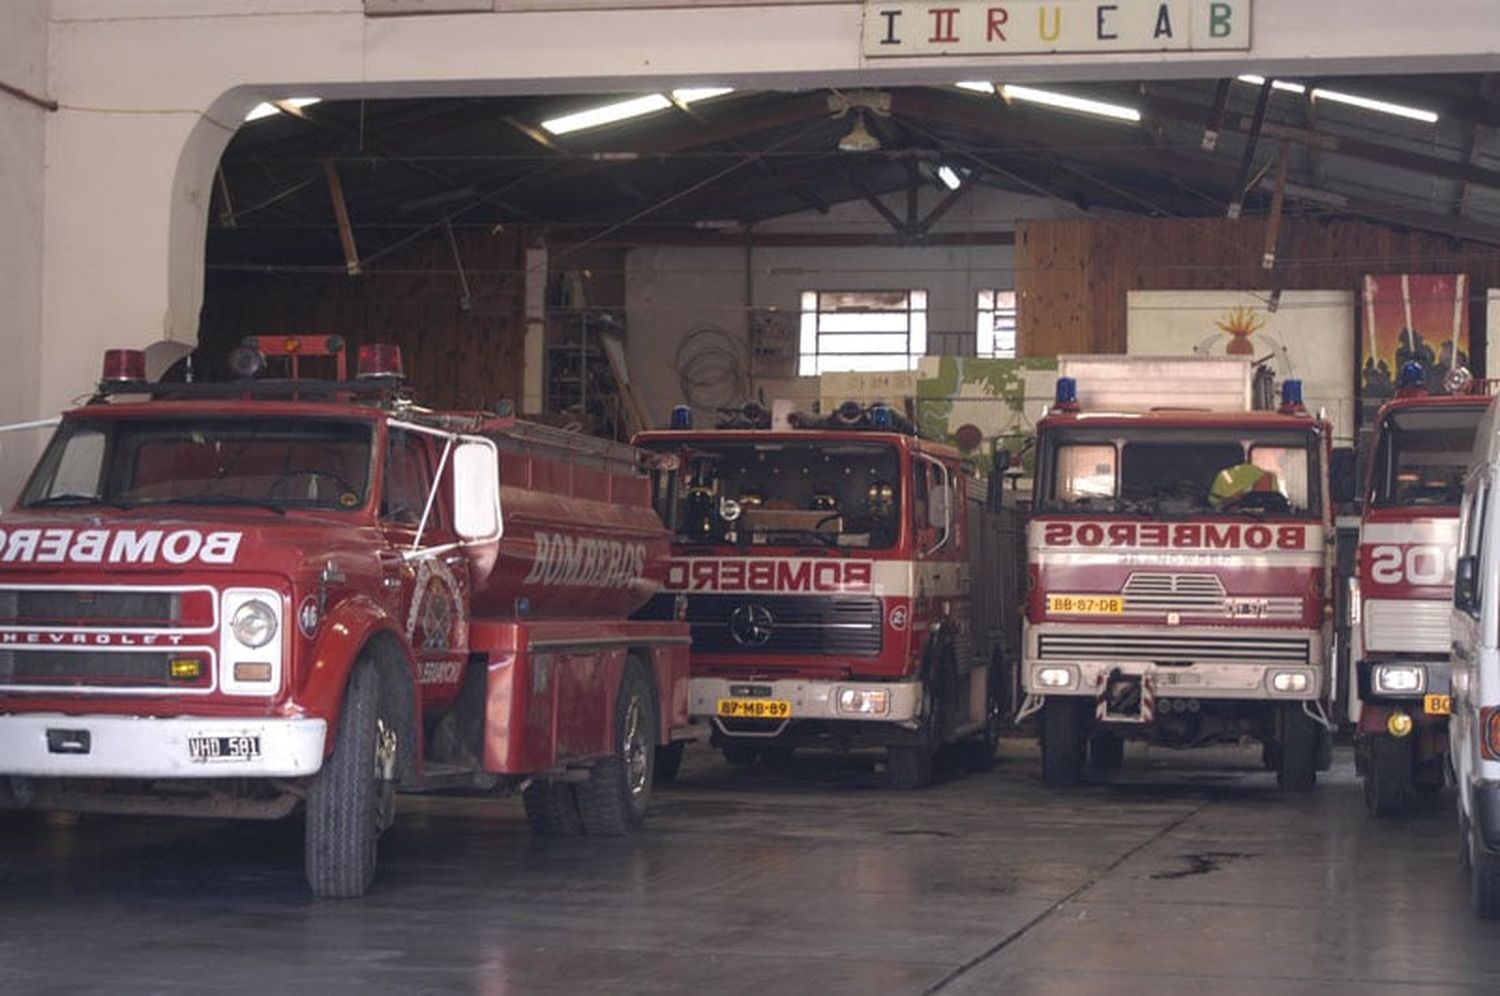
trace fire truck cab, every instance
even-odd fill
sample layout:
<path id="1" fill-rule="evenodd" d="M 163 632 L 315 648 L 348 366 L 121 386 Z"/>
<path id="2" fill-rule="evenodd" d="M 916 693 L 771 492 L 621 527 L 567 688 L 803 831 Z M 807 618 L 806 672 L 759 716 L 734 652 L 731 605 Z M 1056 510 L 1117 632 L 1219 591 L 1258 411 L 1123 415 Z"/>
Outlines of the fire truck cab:
<path id="1" fill-rule="evenodd" d="M 544 833 L 622 834 L 640 824 L 651 796 L 653 752 L 687 728 L 687 630 L 680 623 L 627 621 L 665 577 L 669 537 L 652 507 L 657 492 L 670 487 L 671 462 L 630 448 L 482 413 L 422 409 L 401 386 L 398 355 L 391 347 L 361 346 L 358 376 L 347 380 L 338 337 L 264 337 L 250 341 L 233 358 L 241 379 L 227 384 L 147 383 L 141 353 L 111 350 L 98 395 L 64 415 L 15 507 L 0 523 L 0 806 L 65 810 L 271 819 L 305 809 L 305 866 L 310 887 L 320 896 L 359 896 L 373 882 L 378 835 L 393 821 L 394 791 L 521 791 L 532 828 Z M 290 379 L 256 378 L 268 357 L 291 368 Z M 331 382 L 299 377 L 298 366 L 336 365 Z"/>
<path id="2" fill-rule="evenodd" d="M 712 741 L 732 764 L 782 761 L 798 748 L 885 748 L 887 783 L 902 789 L 925 785 L 948 752 L 974 770 L 993 766 L 1001 722 L 1010 702 L 1004 656 L 1007 607 L 1016 605 L 1015 591 L 1006 589 L 1005 551 L 1014 549 L 1002 529 L 998 493 L 965 466 L 955 448 L 919 437 L 909 421 L 885 405 L 844 404 L 828 416 L 793 415 L 790 428 L 771 429 L 765 411 L 753 403 L 729 415 L 732 428 L 693 431 L 682 414 L 678 429 L 641 434 L 638 445 L 682 460 L 682 492 L 673 523 L 674 555 L 664 591 L 646 610 L 663 617 L 682 596 L 693 635 L 691 713 L 712 727 Z"/>
<path id="3" fill-rule="evenodd" d="M 1018 718 L 1040 713 L 1043 781 L 1052 786 L 1074 785 L 1088 764 L 1101 772 L 1121 765 L 1126 738 L 1184 748 L 1252 737 L 1263 743 L 1263 758 L 1285 790 L 1309 791 L 1330 757 L 1331 621 L 1332 510 L 1329 491 L 1330 426 L 1302 408 L 1299 383 L 1288 381 L 1279 411 L 1250 411 L 1250 371 L 1244 360 L 1063 357 L 1056 404 L 1037 426 L 1037 468 L 1027 546 L 1029 575 L 1022 670 L 1026 698 Z"/>
<path id="4" fill-rule="evenodd" d="M 1465 388 L 1448 395 L 1428 395 L 1420 365 L 1411 362 L 1400 373 L 1397 396 L 1383 406 L 1377 418 L 1364 495 L 1353 598 L 1351 659 L 1355 666 L 1351 718 L 1356 724 L 1356 766 L 1363 779 L 1365 804 L 1373 816 L 1386 816 L 1409 812 L 1419 797 L 1436 795 L 1445 783 L 1450 700 L 1451 609 L 1460 499 L 1476 433 L 1491 398 Z"/>

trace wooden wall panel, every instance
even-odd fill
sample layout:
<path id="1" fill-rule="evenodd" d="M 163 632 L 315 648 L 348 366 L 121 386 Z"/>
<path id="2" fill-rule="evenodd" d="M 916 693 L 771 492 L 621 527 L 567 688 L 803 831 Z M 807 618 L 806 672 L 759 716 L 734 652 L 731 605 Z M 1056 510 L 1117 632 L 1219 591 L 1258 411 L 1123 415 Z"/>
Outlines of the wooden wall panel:
<path id="1" fill-rule="evenodd" d="M 278 333 L 329 333 L 346 337 L 351 361 L 359 344 L 372 341 L 393 342 L 401 347 L 408 380 L 424 403 L 440 407 L 491 408 L 501 398 L 521 398 L 525 335 L 521 241 L 518 236 L 460 236 L 459 247 L 470 294 L 468 308 L 463 307 L 462 290 L 450 247 L 441 239 L 417 245 L 403 255 L 383 258 L 376 270 L 363 274 L 210 272 L 200 330 L 199 369 L 203 376 L 223 376 L 223 356 L 245 336 Z"/>
<path id="2" fill-rule="evenodd" d="M 1338 289 L 1359 292 L 1364 274 L 1391 272 L 1467 272 L 1478 302 L 1470 311 L 1478 364 L 1483 358 L 1483 290 L 1500 284 L 1500 249 L 1356 220 L 1323 221 L 1291 218 L 1283 222 L 1275 270 L 1261 269 L 1266 219 L 1104 219 L 1019 222 L 1016 230 L 1016 287 L 1018 294 L 1018 353 L 1023 356 L 1049 356 L 1072 352 L 1124 352 L 1127 291 L 1134 289 Z"/>

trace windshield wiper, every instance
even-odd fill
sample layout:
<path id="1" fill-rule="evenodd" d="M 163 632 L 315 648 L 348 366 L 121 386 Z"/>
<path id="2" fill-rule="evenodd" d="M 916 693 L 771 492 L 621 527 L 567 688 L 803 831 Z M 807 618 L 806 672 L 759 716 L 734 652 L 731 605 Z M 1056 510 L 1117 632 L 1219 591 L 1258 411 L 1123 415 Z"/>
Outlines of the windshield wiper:
<path id="1" fill-rule="evenodd" d="M 115 499 L 110 499 L 95 495 L 71 492 L 54 494 L 28 502 L 24 507 L 31 508 L 50 506 L 66 506 L 105 505 L 120 509 L 130 509 L 134 504 Z"/>
<path id="2" fill-rule="evenodd" d="M 284 507 L 265 500 L 230 495 L 214 494 L 198 494 L 196 495 L 185 495 L 137 503 L 139 505 L 167 505 L 171 504 L 257 507 L 283 516 L 287 513 Z"/>

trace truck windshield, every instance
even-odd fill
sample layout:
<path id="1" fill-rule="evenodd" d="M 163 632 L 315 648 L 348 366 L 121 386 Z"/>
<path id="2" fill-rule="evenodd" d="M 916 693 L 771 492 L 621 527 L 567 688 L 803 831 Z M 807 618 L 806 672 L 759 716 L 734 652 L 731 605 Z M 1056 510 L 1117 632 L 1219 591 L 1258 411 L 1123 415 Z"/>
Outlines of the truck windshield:
<path id="1" fill-rule="evenodd" d="M 1381 422 L 1372 464 L 1369 501 L 1376 506 L 1458 505 L 1461 497 L 1463 481 L 1478 425 L 1486 410 L 1480 405 L 1448 405 L 1440 408 L 1398 410 L 1389 414 Z"/>
<path id="2" fill-rule="evenodd" d="M 362 420 L 294 417 L 194 417 L 75 418 L 66 420 L 53 438 L 23 494 L 22 507 L 110 504 L 128 507 L 158 504 L 212 504 L 352 510 L 363 506 L 369 486 L 373 425 Z"/>
<path id="3" fill-rule="evenodd" d="M 820 544 L 835 547 L 883 548 L 895 543 L 899 529 L 902 498 L 899 454 L 893 445 L 878 443 L 777 440 L 773 441 L 724 441 L 698 437 L 687 442 L 657 440 L 646 445 L 653 450 L 684 454 L 682 481 L 673 529 L 679 543 Z"/>
<path id="4" fill-rule="evenodd" d="M 1318 437 L 1312 432 L 1277 430 L 1247 434 L 1245 430 L 1224 428 L 1136 427 L 1126 430 L 1101 428 L 1054 429 L 1043 442 L 1035 503 L 1038 511 L 1162 515 L 1186 515 L 1216 512 L 1262 516 L 1311 515 L 1319 512 L 1321 497 Z"/>

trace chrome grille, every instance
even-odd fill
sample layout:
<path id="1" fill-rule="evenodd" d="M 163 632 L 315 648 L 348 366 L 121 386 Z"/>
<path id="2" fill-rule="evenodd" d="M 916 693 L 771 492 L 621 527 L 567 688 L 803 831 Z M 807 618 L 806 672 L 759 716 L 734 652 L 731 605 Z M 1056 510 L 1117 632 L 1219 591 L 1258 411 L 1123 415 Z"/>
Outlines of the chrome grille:
<path id="1" fill-rule="evenodd" d="M 120 627 L 159 627 L 176 625 L 182 620 L 182 598 L 180 593 L 169 591 L 91 590 L 80 588 L 8 588 L 0 591 L 0 624 L 38 626 L 61 625 L 86 625 Z"/>
<path id="2" fill-rule="evenodd" d="M 160 651 L 40 650 L 0 648 L 0 683 L 23 687 L 27 685 L 51 686 L 122 685 L 188 689 L 206 687 L 211 680 L 206 660 L 199 679 L 173 680 L 170 673 L 170 660 L 183 655 Z"/>
<path id="3" fill-rule="evenodd" d="M 1172 574 L 1168 573 L 1138 573 L 1130 574 L 1122 591 L 1126 599 L 1125 610 L 1141 612 L 1168 611 L 1220 614 L 1224 611 L 1225 590 L 1217 575 L 1201 573 Z"/>
<path id="4" fill-rule="evenodd" d="M 1080 633 L 1047 633 L 1040 635 L 1038 650 L 1042 658 L 1074 660 L 1086 659 L 1135 660 L 1181 663 L 1200 661 L 1283 662 L 1307 663 L 1310 657 L 1310 642 L 1307 638 L 1291 636 L 1256 636 L 1242 631 L 1231 634 L 1151 634 L 1100 632 Z"/>

